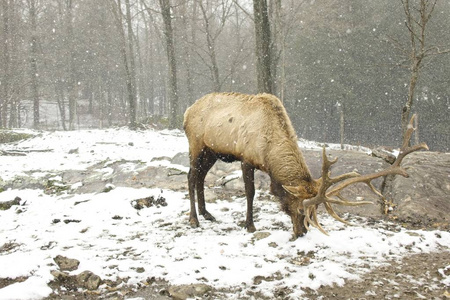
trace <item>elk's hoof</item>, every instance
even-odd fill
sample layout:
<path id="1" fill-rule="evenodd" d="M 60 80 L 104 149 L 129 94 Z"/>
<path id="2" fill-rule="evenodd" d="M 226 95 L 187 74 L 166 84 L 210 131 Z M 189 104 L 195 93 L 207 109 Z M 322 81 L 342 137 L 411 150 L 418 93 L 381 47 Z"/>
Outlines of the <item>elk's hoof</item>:
<path id="1" fill-rule="evenodd" d="M 216 220 L 210 213 L 206 211 L 203 215 L 206 220 L 213 222 L 217 221 Z"/>
<path id="2" fill-rule="evenodd" d="M 303 237 L 305 235 L 307 231 L 299 233 L 294 233 L 290 240 L 290 241 L 294 241 L 301 237 Z"/>
<path id="3" fill-rule="evenodd" d="M 198 219 L 190 219 L 189 222 L 191 227 L 193 228 L 197 228 L 199 227 L 199 223 Z"/>
<path id="4" fill-rule="evenodd" d="M 255 224 L 249 224 L 251 225 L 247 225 L 245 226 L 247 230 L 247 232 L 252 233 L 254 233 L 256 230 L 255 226 L 253 225 Z"/>

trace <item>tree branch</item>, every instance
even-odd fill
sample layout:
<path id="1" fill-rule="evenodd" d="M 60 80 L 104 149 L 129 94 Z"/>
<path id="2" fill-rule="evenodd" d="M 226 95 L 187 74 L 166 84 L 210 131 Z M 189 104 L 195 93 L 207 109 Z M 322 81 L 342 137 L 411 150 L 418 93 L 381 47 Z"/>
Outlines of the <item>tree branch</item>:
<path id="1" fill-rule="evenodd" d="M 236 6 L 241 9 L 244 13 L 245 14 L 253 21 L 254 21 L 254 18 L 252 14 L 250 13 L 238 3 L 238 0 L 233 0 L 233 4 L 234 2 Z"/>

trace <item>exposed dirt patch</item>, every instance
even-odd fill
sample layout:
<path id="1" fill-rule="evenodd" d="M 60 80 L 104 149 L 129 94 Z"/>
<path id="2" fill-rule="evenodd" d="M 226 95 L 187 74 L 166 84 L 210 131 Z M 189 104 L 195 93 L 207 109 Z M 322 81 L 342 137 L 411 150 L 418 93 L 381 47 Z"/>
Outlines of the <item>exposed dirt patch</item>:
<path id="1" fill-rule="evenodd" d="M 163 300 L 174 299 L 169 296 L 169 289 L 170 285 L 166 282 L 162 280 L 158 280 L 154 278 L 150 278 L 138 288 L 122 284 L 120 279 L 115 283 L 107 283 L 112 287 L 103 292 L 95 291 L 71 289 L 70 287 L 61 288 L 56 282 L 52 282 L 51 286 L 56 292 L 43 300 L 59 300 L 63 299 L 67 300 L 71 299 L 76 300 L 81 300 L 88 299 L 86 300 L 103 299 L 116 299 L 114 300 L 140 297 L 147 300 Z"/>
<path id="2" fill-rule="evenodd" d="M 6 278 L 0 278 L 0 289 L 15 283 L 19 282 L 23 282 L 28 278 L 26 277 L 19 277 L 14 279 Z"/>
<path id="3" fill-rule="evenodd" d="M 443 276 L 450 276 L 449 271 L 446 267 L 450 265 L 450 251 L 441 252 L 416 254 L 406 257 L 399 261 L 388 261 L 382 267 L 376 268 L 362 276 L 360 280 L 349 280 L 342 286 L 325 286 L 315 290 L 305 290 L 304 299 L 450 299 L 450 287 L 442 283 Z M 163 300 L 172 299 L 169 294 L 170 286 L 167 282 L 151 278 L 139 288 L 124 286 L 113 291 L 101 293 L 94 291 L 74 291 L 67 290 L 61 293 L 52 295 L 46 298 L 47 300 L 60 299 L 118 299 L 137 298 Z M 211 290 L 205 299 L 227 299 L 232 290 Z M 290 299 L 291 289 L 280 287 L 276 294 L 276 299 Z M 250 300 L 253 296 L 259 299 L 274 299 L 265 297 L 261 294 L 249 292 L 246 298 Z M 11 280 L 0 279 L 0 288 L 5 282 L 11 285 Z M 255 285 L 264 280 L 271 280 L 271 278 L 256 278 Z"/>
<path id="4" fill-rule="evenodd" d="M 33 137 L 33 134 L 21 133 L 8 130 L 1 130 L 0 133 L 0 143 L 10 143 L 15 142 Z"/>
<path id="5" fill-rule="evenodd" d="M 347 281 L 343 287 L 322 287 L 315 291 L 307 291 L 306 297 L 313 299 L 320 297 L 324 299 L 428 299 L 449 299 L 449 295 L 450 287 L 445 285 L 440 281 L 444 278 L 442 273 L 445 268 L 450 265 L 450 254 L 447 250 L 442 252 L 423 254 L 418 254 L 407 257 L 400 261 L 393 261 L 389 262 L 384 266 L 376 269 L 362 276 L 362 280 L 356 281 Z"/>

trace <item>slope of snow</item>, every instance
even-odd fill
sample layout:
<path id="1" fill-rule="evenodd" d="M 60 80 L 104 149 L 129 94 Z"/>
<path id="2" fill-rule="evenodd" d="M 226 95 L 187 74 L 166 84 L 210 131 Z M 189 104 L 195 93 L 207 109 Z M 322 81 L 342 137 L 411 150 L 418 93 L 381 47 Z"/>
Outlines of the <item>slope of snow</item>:
<path id="1" fill-rule="evenodd" d="M 112 161 L 127 160 L 135 160 L 149 163 L 153 158 L 165 156 L 171 157 L 178 153 L 187 151 L 187 140 L 181 131 L 134 131 L 121 128 L 119 129 L 70 131 L 43 132 L 30 139 L 18 143 L 6 144 L 0 144 L 0 149 L 7 151 L 12 150 L 27 153 L 26 159 L 20 156 L 3 156 L 1 164 L 2 168 L 1 179 L 6 180 L 26 171 L 44 172 L 74 169 L 82 169 L 108 159 Z"/>
<path id="2" fill-rule="evenodd" d="M 84 194 L 46 194 L 41 190 L 8 190 L 0 193 L 0 203 L 20 197 L 22 205 L 0 212 L 0 246 L 14 243 L 13 249 L 0 252 L 0 278 L 28 277 L 26 281 L 13 284 L 0 290 L 0 299 L 40 299 L 52 293 L 47 284 L 52 278 L 50 271 L 58 269 L 52 258 L 60 255 L 78 259 L 81 265 L 72 275 L 88 269 L 104 279 L 129 278 L 128 284 L 136 284 L 152 277 L 164 279 L 173 284 L 206 283 L 219 289 L 225 288 L 236 292 L 227 296 L 231 299 L 241 299 L 249 290 L 271 296 L 277 289 L 286 287 L 292 289 L 292 298 L 300 297 L 304 288 L 316 289 L 323 285 L 343 285 L 346 279 L 356 279 L 371 268 L 384 264 L 389 259 L 399 259 L 408 254 L 450 249 L 450 233 L 438 231 L 412 231 L 399 228 L 392 232 L 383 222 L 374 227 L 365 223 L 364 219 L 354 219 L 355 226 L 346 226 L 325 215 L 320 217 L 329 237 L 314 229 L 304 237 L 292 241 L 291 220 L 283 213 L 279 212 L 279 204 L 261 199 L 255 202 L 257 232 L 252 235 L 236 224 L 245 219 L 245 198 L 237 198 L 232 201 L 218 201 L 208 204 L 208 209 L 219 221 L 212 223 L 200 218 L 201 228 L 191 229 L 188 223 L 189 202 L 185 192 L 158 189 L 118 187 L 106 193 Z M 0 150 L 52 150 L 47 152 L 30 152 L 25 156 L 0 156 L 1 179 L 7 180 L 24 173 L 36 175 L 71 169 L 83 169 L 106 160 L 139 160 L 151 166 L 154 157 L 172 157 L 178 153 L 187 151 L 187 140 L 180 131 L 130 131 L 125 129 L 43 133 L 27 141 L 0 146 Z M 166 198 L 167 206 L 157 206 L 136 210 L 132 205 L 133 200 L 150 196 Z M 164 159 L 158 164 L 169 165 Z M 258 197 L 263 191 L 257 191 Z"/>

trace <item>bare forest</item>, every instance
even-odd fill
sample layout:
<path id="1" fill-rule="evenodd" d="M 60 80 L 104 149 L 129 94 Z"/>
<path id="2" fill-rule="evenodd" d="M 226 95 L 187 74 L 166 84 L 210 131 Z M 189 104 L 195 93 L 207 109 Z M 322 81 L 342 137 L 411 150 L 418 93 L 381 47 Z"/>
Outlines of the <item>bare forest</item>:
<path id="1" fill-rule="evenodd" d="M 181 128 L 183 113 L 195 100 L 210 92 L 273 93 L 283 101 L 299 137 L 322 142 L 340 142 L 370 146 L 381 145 L 399 147 L 402 137 L 402 113 L 417 113 L 419 126 L 417 139 L 428 144 L 431 150 L 448 152 L 450 148 L 450 7 L 449 1 L 401 0 L 358 1 L 270 0 L 0 0 L 0 128 L 26 127 L 44 130 L 71 130 L 117 126 L 171 128 Z"/>

